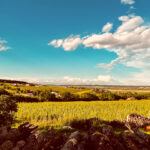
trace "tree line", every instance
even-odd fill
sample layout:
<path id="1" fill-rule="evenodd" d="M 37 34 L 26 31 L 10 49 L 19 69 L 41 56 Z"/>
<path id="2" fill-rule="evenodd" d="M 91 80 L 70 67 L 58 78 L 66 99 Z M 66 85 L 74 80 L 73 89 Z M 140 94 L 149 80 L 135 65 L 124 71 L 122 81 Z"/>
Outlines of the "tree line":
<path id="1" fill-rule="evenodd" d="M 141 99 L 150 99 L 150 93 L 146 93 L 128 92 L 117 92 L 105 91 L 103 90 L 99 91 L 85 92 L 80 94 L 76 94 L 69 92 L 62 92 L 60 96 L 60 94 L 56 94 L 56 92 L 52 92 L 52 90 L 36 90 L 33 92 L 33 96 L 25 96 L 21 94 L 16 95 L 14 94 L 9 93 L 8 91 L 2 88 L 0 90 L 0 95 L 6 95 L 11 96 L 11 98 L 15 100 L 17 102 L 40 102 L 57 101 L 99 101 L 97 100 L 105 101 L 122 100 L 126 100 L 129 98 L 140 100 Z"/>

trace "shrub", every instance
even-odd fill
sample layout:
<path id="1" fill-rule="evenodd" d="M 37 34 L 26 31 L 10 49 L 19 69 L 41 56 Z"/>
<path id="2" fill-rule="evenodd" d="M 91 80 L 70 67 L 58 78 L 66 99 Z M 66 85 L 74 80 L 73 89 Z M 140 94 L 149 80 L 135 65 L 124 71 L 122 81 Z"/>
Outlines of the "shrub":
<path id="1" fill-rule="evenodd" d="M 62 95 L 61 99 L 64 101 L 75 101 L 79 100 L 79 96 L 71 93 L 69 92 L 66 92 L 62 93 Z"/>
<path id="2" fill-rule="evenodd" d="M 3 88 L 0 88 L 0 95 L 10 95 L 10 93 Z"/>
<path id="3" fill-rule="evenodd" d="M 14 112 L 17 112 L 17 105 L 15 100 L 10 96 L 5 95 L 1 95 L 0 98 L 0 126 L 7 125 L 9 125 L 13 123 L 14 117 Z"/>
<path id="4" fill-rule="evenodd" d="M 56 101 L 57 99 L 55 95 L 55 94 L 50 93 L 53 91 L 49 90 L 43 90 L 45 91 L 41 91 L 39 95 L 39 100 L 42 101 Z"/>
<path id="5" fill-rule="evenodd" d="M 121 98 L 116 94 L 111 92 L 105 92 L 107 93 L 104 92 L 99 94 L 99 99 L 105 101 L 110 100 L 108 101 L 113 100 L 117 100 Z"/>
<path id="6" fill-rule="evenodd" d="M 94 95 L 96 94 L 88 93 L 84 93 L 81 95 L 81 99 L 87 101 L 99 100 L 98 96 Z"/>
<path id="7" fill-rule="evenodd" d="M 12 97 L 17 101 L 15 102 L 39 102 L 39 99 L 35 97 L 26 97 L 28 96 L 24 97 L 26 96 L 17 95 Z"/>

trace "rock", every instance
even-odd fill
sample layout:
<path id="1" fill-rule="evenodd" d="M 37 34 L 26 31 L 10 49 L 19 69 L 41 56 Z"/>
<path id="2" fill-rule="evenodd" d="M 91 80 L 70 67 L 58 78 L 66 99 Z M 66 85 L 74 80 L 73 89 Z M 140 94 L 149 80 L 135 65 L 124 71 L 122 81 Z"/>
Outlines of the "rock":
<path id="1" fill-rule="evenodd" d="M 77 147 L 77 150 L 86 150 L 87 141 L 84 140 L 80 142 Z"/>
<path id="2" fill-rule="evenodd" d="M 144 126 L 150 125 L 150 118 L 145 117 L 141 115 L 134 113 L 127 116 L 127 121 L 130 125 L 131 127 L 132 125 L 132 128 L 138 127 L 136 128 L 142 127 L 146 127 Z"/>
<path id="3" fill-rule="evenodd" d="M 16 145 L 18 148 L 22 148 L 26 143 L 25 141 L 21 140 L 17 142 Z"/>
<path id="4" fill-rule="evenodd" d="M 42 147 L 44 143 L 45 136 L 44 133 L 42 133 L 38 131 L 33 134 L 35 135 L 39 148 L 43 148 Z"/>
<path id="5" fill-rule="evenodd" d="M 112 126 L 108 125 L 106 125 L 102 127 L 102 133 L 107 136 L 110 137 L 114 134 L 114 132 Z"/>
<path id="6" fill-rule="evenodd" d="M 89 135 L 86 133 L 79 144 L 78 143 L 77 150 L 84 150 L 88 149 L 89 139 Z"/>
<path id="7" fill-rule="evenodd" d="M 74 129 L 70 126 L 63 126 L 62 128 L 65 130 L 72 130 Z"/>
<path id="8" fill-rule="evenodd" d="M 2 144 L 5 140 L 7 136 L 8 132 L 8 127 L 2 127 L 0 130 L 0 144 Z"/>
<path id="9" fill-rule="evenodd" d="M 146 143 L 150 144 L 150 135 L 147 134 L 142 132 L 137 129 L 133 129 L 133 130 L 135 134 L 136 135 L 143 139 Z"/>
<path id="10" fill-rule="evenodd" d="M 56 131 L 52 128 L 49 130 L 48 130 L 44 137 L 44 143 L 50 142 L 49 141 L 49 140 L 54 138 L 56 135 Z"/>
<path id="11" fill-rule="evenodd" d="M 132 142 L 133 140 L 139 150 L 150 150 L 150 148 L 149 144 L 146 143 L 143 139 L 138 136 L 134 134 L 130 134 L 129 136 L 131 140 L 132 138 Z"/>
<path id="12" fill-rule="evenodd" d="M 72 133 L 69 137 L 69 139 L 70 139 L 74 138 L 79 139 L 80 135 L 79 131 L 76 131 Z"/>
<path id="13" fill-rule="evenodd" d="M 110 141 L 108 137 L 99 132 L 96 132 L 92 134 L 90 138 L 91 146 L 90 144 L 90 149 L 95 150 L 113 150 L 112 146 L 111 145 Z"/>
<path id="14" fill-rule="evenodd" d="M 37 131 L 38 127 L 39 126 L 35 126 L 31 124 L 30 125 L 27 121 L 27 123 L 25 123 L 19 126 L 18 129 L 20 131 L 22 138 L 22 139 L 26 139 L 29 135 L 36 131 Z"/>
<path id="15" fill-rule="evenodd" d="M 79 141 L 81 136 L 79 132 L 80 131 L 76 131 L 74 132 L 70 135 L 68 140 L 65 144 L 64 147 L 60 150 L 76 150 L 77 149 L 77 145 Z"/>
<path id="16" fill-rule="evenodd" d="M 129 135 L 123 132 L 121 135 L 123 145 L 124 145 L 127 150 L 129 149 L 130 150 L 138 150 L 137 146 L 136 145 L 132 139 L 131 139 Z"/>
<path id="17" fill-rule="evenodd" d="M 14 145 L 12 141 L 8 140 L 6 141 L 0 146 L 0 150 L 12 150 L 13 146 Z"/>
<path id="18" fill-rule="evenodd" d="M 62 134 L 58 134 L 53 137 L 54 138 L 49 139 L 49 140 L 47 143 L 46 142 L 42 148 L 42 150 L 60 150 L 64 144 L 67 138 Z"/>
<path id="19" fill-rule="evenodd" d="M 17 146 L 12 149 L 13 150 L 20 150 L 19 147 L 18 148 Z"/>
<path id="20" fill-rule="evenodd" d="M 115 130 L 115 128 L 119 128 L 123 129 L 127 127 L 125 127 L 125 122 L 122 122 L 118 120 L 114 120 L 110 122 L 109 125 L 113 127 Z"/>
<path id="21" fill-rule="evenodd" d="M 0 130 L 0 136 L 1 136 L 5 137 L 8 133 L 8 127 L 2 127 Z"/>
<path id="22" fill-rule="evenodd" d="M 15 142 L 18 141 L 21 135 L 20 131 L 16 128 L 11 128 L 13 129 L 10 129 L 7 135 L 7 139 Z"/>
<path id="23" fill-rule="evenodd" d="M 39 148 L 38 143 L 36 139 L 35 135 L 32 135 L 32 134 L 28 137 L 27 142 L 23 148 L 22 150 L 31 150 L 29 149 L 34 150 L 38 150 Z"/>
<path id="24" fill-rule="evenodd" d="M 114 150 L 126 150 L 124 146 L 118 139 L 120 139 L 120 135 L 116 135 L 114 134 L 113 136 L 108 139 L 110 139 L 110 143 L 112 146 Z"/>

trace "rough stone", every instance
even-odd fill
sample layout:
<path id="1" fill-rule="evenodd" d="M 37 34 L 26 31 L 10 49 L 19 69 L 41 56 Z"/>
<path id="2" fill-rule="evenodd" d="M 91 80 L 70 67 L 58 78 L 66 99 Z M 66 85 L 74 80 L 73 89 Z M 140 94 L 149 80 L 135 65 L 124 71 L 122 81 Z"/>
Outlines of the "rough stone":
<path id="1" fill-rule="evenodd" d="M 19 147 L 15 146 L 12 150 L 20 150 Z"/>
<path id="2" fill-rule="evenodd" d="M 112 126 L 108 125 L 104 126 L 102 128 L 102 133 L 107 136 L 109 137 L 113 135 L 114 134 L 114 130 L 113 130 Z"/>
<path id="3" fill-rule="evenodd" d="M 132 139 L 131 139 L 129 135 L 123 132 L 121 135 L 123 145 L 124 145 L 126 149 L 133 150 L 138 150 L 137 146 L 136 145 Z"/>
<path id="4" fill-rule="evenodd" d="M 17 147 L 21 148 L 27 143 L 25 141 L 21 140 L 17 142 L 16 145 Z"/>
<path id="5" fill-rule="evenodd" d="M 150 125 L 150 118 L 148 118 L 144 116 L 134 113 L 127 116 L 127 122 L 133 127 L 138 127 L 136 128 L 142 127 L 146 127 L 144 126 Z"/>
<path id="6" fill-rule="evenodd" d="M 34 150 L 38 150 L 39 148 L 38 143 L 36 139 L 35 135 L 32 135 L 32 134 L 28 137 L 27 142 L 23 148 L 22 150 L 31 150 L 29 149 Z"/>
<path id="7" fill-rule="evenodd" d="M 76 131 L 74 132 L 70 135 L 68 140 L 65 144 L 61 150 L 76 150 L 77 148 L 77 146 L 81 136 L 79 131 Z"/>
<path id="8" fill-rule="evenodd" d="M 9 130 L 7 137 L 7 139 L 15 142 L 18 140 L 19 140 L 21 134 L 17 128 L 13 128 Z"/>
<path id="9" fill-rule="evenodd" d="M 0 146 L 0 150 L 12 150 L 13 146 L 14 145 L 12 141 L 8 140 L 6 141 Z"/>
<path id="10" fill-rule="evenodd" d="M 67 138 L 62 134 L 58 134 L 53 137 L 54 138 L 49 139 L 49 141 L 43 145 L 42 150 L 60 150 L 64 144 Z"/>
<path id="11" fill-rule="evenodd" d="M 8 134 L 8 127 L 2 127 L 0 130 L 0 144 L 2 144 L 5 140 Z"/>
<path id="12" fill-rule="evenodd" d="M 110 141 L 108 137 L 99 132 L 96 132 L 92 134 L 90 139 L 91 145 L 90 149 L 91 148 L 93 150 L 107 150 L 105 149 L 109 150 L 113 150 L 112 146 L 111 145 Z"/>

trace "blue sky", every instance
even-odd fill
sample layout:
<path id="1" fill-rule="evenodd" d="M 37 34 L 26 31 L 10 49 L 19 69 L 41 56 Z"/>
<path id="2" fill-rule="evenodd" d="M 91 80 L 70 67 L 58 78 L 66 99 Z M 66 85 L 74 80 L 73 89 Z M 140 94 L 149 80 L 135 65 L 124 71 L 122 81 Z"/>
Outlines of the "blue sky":
<path id="1" fill-rule="evenodd" d="M 148 76 L 150 72 L 149 62 L 150 60 L 150 40 L 145 41 L 150 35 L 150 12 L 149 8 L 150 2 L 146 0 L 63 0 L 0 0 L 0 16 L 1 20 L 0 25 L 0 78 L 14 79 L 31 81 L 32 82 L 47 82 L 53 84 L 131 84 L 133 85 L 150 84 L 150 80 Z"/>

